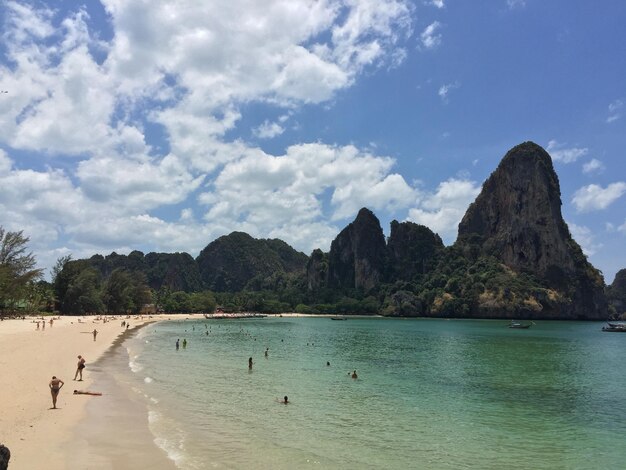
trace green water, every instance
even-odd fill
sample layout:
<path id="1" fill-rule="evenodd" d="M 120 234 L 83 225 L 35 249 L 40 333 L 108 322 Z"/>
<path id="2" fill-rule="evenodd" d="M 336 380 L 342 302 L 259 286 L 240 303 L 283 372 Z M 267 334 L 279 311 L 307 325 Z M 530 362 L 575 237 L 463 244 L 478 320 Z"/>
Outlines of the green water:
<path id="1" fill-rule="evenodd" d="M 565 322 L 539 322 L 528 330 L 508 329 L 505 321 L 358 319 L 337 322 L 326 318 L 268 318 L 256 320 L 225 320 L 166 322 L 148 326 L 126 344 L 132 368 L 125 380 L 147 397 L 152 431 L 180 468 L 260 468 L 275 469 L 314 468 L 537 469 L 623 468 L 626 460 L 626 381 L 623 363 L 626 335 L 603 333 L 599 323 Z M 187 349 L 175 350 L 175 339 L 188 339 Z M 285 406 L 277 401 L 286 394 L 292 403 Z M 359 377 L 355 381 L 347 374 L 356 369 Z M 251 371 L 247 368 L 250 355 L 255 363 Z"/>

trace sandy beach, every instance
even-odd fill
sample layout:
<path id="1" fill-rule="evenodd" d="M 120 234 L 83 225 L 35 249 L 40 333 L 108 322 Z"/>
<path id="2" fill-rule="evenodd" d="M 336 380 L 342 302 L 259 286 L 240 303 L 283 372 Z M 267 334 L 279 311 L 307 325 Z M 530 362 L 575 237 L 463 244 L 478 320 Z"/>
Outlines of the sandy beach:
<path id="1" fill-rule="evenodd" d="M 5 320 L 0 323 L 0 368 L 3 378 L 3 385 L 0 389 L 0 401 L 2 408 L 0 415 L 0 442 L 10 448 L 11 456 L 9 468 L 34 470 L 75 468 L 76 455 L 85 460 L 83 468 L 123 468 L 107 462 L 93 463 L 84 450 L 77 452 L 72 440 L 76 438 L 77 428 L 84 418 L 87 404 L 94 400 L 106 400 L 108 396 L 99 397 L 73 394 L 73 390 L 92 390 L 97 373 L 92 374 L 90 365 L 103 356 L 120 336 L 128 331 L 120 324 L 125 320 L 130 323 L 131 329 L 154 321 L 162 321 L 171 318 L 181 319 L 194 317 L 190 315 L 171 316 L 158 315 L 140 318 L 120 316 L 106 323 L 93 317 L 59 317 L 51 326 L 47 317 L 45 329 L 37 330 L 36 319 L 28 317 L 24 320 Z M 144 426 L 135 422 L 135 429 L 141 430 L 145 448 L 128 450 L 135 456 L 144 454 L 162 458 L 160 451 L 151 441 L 147 421 Z M 61 379 L 65 384 L 58 395 L 57 409 L 52 409 L 51 393 L 48 385 L 53 375 Z M 86 367 L 83 372 L 83 381 L 73 381 L 77 366 L 77 355 L 82 355 L 86 361 Z M 118 459 L 125 448 L 120 445 L 117 454 Z M 95 328 L 98 332 L 95 342 L 92 332 Z M 100 361 L 100 368 L 106 365 L 106 361 Z M 116 390 L 118 396 L 125 391 Z M 73 464 L 68 463 L 71 455 Z M 115 391 L 107 390 L 110 395 Z"/>

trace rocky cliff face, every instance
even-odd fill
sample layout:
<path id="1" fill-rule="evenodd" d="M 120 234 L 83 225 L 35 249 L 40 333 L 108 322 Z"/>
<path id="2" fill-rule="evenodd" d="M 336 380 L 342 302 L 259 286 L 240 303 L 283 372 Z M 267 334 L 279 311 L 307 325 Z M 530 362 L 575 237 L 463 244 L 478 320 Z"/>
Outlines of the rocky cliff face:
<path id="1" fill-rule="evenodd" d="M 515 271 L 529 273 L 539 279 L 549 288 L 563 294 L 564 301 L 557 306 L 552 306 L 541 313 L 544 317 L 601 319 L 606 317 L 606 301 L 603 291 L 604 282 L 600 273 L 587 262 L 580 247 L 572 238 L 567 226 L 562 217 L 559 181 L 548 153 L 539 146 L 531 142 L 526 142 L 511 149 L 485 183 L 479 196 L 470 206 L 459 226 L 459 233 L 456 245 L 470 256 L 483 255 L 494 256 Z"/>
<path id="2" fill-rule="evenodd" d="M 325 286 L 328 272 L 328 264 L 327 255 L 319 249 L 315 249 L 312 253 L 308 261 L 306 271 L 307 287 L 309 291 L 316 291 Z"/>
<path id="3" fill-rule="evenodd" d="M 243 232 L 232 232 L 231 234 L 218 238 L 205 247 L 196 259 L 202 280 L 206 288 L 220 292 L 225 291 L 236 292 L 242 290 L 249 281 L 257 276 L 267 277 L 277 272 L 304 272 L 308 257 L 302 253 L 298 252 L 285 243 L 279 240 L 270 240 L 256 239 Z"/>
<path id="4" fill-rule="evenodd" d="M 399 223 L 395 219 L 391 224 L 391 230 L 387 245 L 388 257 L 388 273 L 387 278 L 392 282 L 397 280 L 412 281 L 422 276 L 432 269 L 438 255 L 444 247 L 441 238 L 427 227 L 410 222 Z"/>
<path id="5" fill-rule="evenodd" d="M 331 288 L 355 288 L 367 291 L 378 285 L 383 278 L 386 261 L 386 249 L 385 238 L 379 220 L 370 210 L 363 208 L 359 212 L 355 220 L 344 229 L 340 233 L 332 243 L 328 259 L 328 268 L 327 285 Z"/>
<path id="6" fill-rule="evenodd" d="M 621 318 L 626 318 L 626 269 L 622 269 L 617 273 L 613 282 L 611 285 L 607 287 L 607 297 L 609 302 L 615 310 L 616 315 Z"/>

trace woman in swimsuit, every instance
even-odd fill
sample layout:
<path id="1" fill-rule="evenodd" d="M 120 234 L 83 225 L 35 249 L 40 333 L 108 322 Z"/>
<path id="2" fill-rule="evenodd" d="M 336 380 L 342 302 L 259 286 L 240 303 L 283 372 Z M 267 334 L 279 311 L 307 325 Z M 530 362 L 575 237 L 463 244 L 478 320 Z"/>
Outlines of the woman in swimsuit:
<path id="1" fill-rule="evenodd" d="M 82 374 L 83 370 L 85 367 L 85 360 L 80 354 L 78 357 L 77 369 L 73 380 L 76 380 L 78 376 L 79 377 L 80 377 L 79 381 L 83 381 Z"/>
<path id="2" fill-rule="evenodd" d="M 60 390 L 64 384 L 62 380 L 57 378 L 56 376 L 52 376 L 52 379 L 49 384 L 49 387 L 51 391 L 52 401 L 53 405 L 53 409 L 56 409 L 56 404 L 58 395 Z"/>

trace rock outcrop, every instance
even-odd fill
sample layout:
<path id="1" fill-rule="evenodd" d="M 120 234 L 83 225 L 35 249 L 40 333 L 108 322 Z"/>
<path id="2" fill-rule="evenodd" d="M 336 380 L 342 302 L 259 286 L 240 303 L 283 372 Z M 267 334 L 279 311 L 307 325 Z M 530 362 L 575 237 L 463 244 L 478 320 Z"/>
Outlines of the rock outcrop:
<path id="1" fill-rule="evenodd" d="M 310 291 L 316 291 L 326 286 L 326 283 L 328 271 L 328 262 L 327 255 L 319 249 L 315 249 L 309 258 L 306 269 L 307 289 Z"/>
<path id="2" fill-rule="evenodd" d="M 258 276 L 267 277 L 279 272 L 289 273 L 294 272 L 304 273 L 308 258 L 305 254 L 298 252 L 281 240 L 272 240 L 256 239 L 243 232 L 233 232 L 215 240 L 205 247 L 196 259 L 202 280 L 205 288 L 220 292 L 228 291 L 233 292 L 241 291 L 249 281 Z"/>
<path id="3" fill-rule="evenodd" d="M 393 282 L 398 280 L 405 281 L 413 281 L 424 275 L 432 269 L 439 253 L 443 250 L 444 246 L 441 238 L 427 227 L 410 222 L 399 222 L 395 220 L 391 222 L 391 232 L 387 243 L 388 259 L 387 279 Z"/>
<path id="4" fill-rule="evenodd" d="M 135 250 L 127 255 L 121 255 L 114 252 L 107 256 L 95 255 L 89 259 L 90 264 L 99 271 L 103 279 L 107 279 L 116 269 L 122 269 L 131 272 L 141 272 L 145 274 L 149 286 L 155 290 L 166 288 L 173 292 L 177 291 L 194 292 L 202 290 L 202 286 L 200 276 L 196 262 L 188 253 L 158 253 L 152 252 L 144 256 L 143 252 Z"/>
<path id="5" fill-rule="evenodd" d="M 481 255 L 494 257 L 513 270 L 533 275 L 547 287 L 561 294 L 564 300 L 557 306 L 546 306 L 540 316 L 547 318 L 572 319 L 604 319 L 607 313 L 607 305 L 603 290 L 604 282 L 602 276 L 586 259 L 579 245 L 573 240 L 561 213 L 561 203 L 559 182 L 548 153 L 535 143 L 526 142 L 511 149 L 485 183 L 475 202 L 471 204 L 459 226 L 459 233 L 456 245 L 469 256 Z"/>
<path id="6" fill-rule="evenodd" d="M 378 218 L 368 209 L 362 207 L 355 220 L 342 230 L 332 243 L 328 258 L 328 268 L 327 285 L 331 288 L 353 288 L 360 289 L 366 292 L 375 287 L 383 280 L 386 262 L 386 249 L 385 238 Z"/>
<path id="7" fill-rule="evenodd" d="M 610 304 L 619 318 L 626 318 L 626 269 L 618 271 L 612 284 L 607 287 L 607 297 Z"/>

